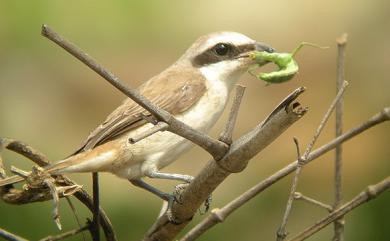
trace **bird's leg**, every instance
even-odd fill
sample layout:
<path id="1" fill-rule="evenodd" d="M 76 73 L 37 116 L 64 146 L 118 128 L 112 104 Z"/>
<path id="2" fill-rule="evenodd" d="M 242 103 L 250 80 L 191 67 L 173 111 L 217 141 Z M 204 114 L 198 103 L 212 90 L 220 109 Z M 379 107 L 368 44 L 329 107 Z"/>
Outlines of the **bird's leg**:
<path id="1" fill-rule="evenodd" d="M 176 198 L 175 199 L 175 195 L 163 192 L 149 184 L 140 179 L 132 179 L 134 180 L 129 180 L 132 184 L 143 189 L 148 191 L 164 200 L 168 202 L 168 206 L 166 211 L 168 219 L 172 222 L 175 222 L 175 220 L 172 214 L 171 209 L 172 205 Z"/>
<path id="2" fill-rule="evenodd" d="M 189 183 L 195 178 L 189 175 L 179 174 L 169 173 L 165 173 L 154 170 L 148 170 L 145 174 L 147 177 L 152 178 L 164 179 L 173 180 L 182 181 L 186 183 Z"/>
<path id="3" fill-rule="evenodd" d="M 174 195 L 163 192 L 149 184 L 140 179 L 132 179 L 134 180 L 129 180 L 132 184 L 136 186 L 146 190 L 150 192 L 164 200 L 168 202 L 168 203 L 173 201 L 174 199 Z"/>
<path id="4" fill-rule="evenodd" d="M 189 175 L 180 174 L 166 173 L 160 172 L 156 170 L 150 170 L 145 173 L 145 175 L 151 178 L 167 179 L 172 180 L 176 180 L 185 182 L 184 184 L 180 184 L 175 186 L 175 190 L 174 195 L 175 199 L 173 199 L 179 203 L 183 203 L 181 201 L 181 192 L 187 187 L 190 182 L 195 178 Z M 212 196 L 211 198 L 211 194 L 206 200 L 204 204 L 205 208 L 204 212 L 201 209 L 201 214 L 205 213 L 208 211 L 211 204 Z"/>
<path id="5" fill-rule="evenodd" d="M 159 172 L 159 171 L 151 169 L 152 170 L 148 170 L 145 174 L 147 177 L 154 178 L 162 179 L 175 180 L 185 182 L 184 184 L 179 184 L 175 186 L 175 190 L 173 195 L 175 196 L 175 201 L 178 201 L 176 202 L 181 203 L 181 199 L 180 197 L 181 191 L 195 178 L 189 175 L 180 174 L 168 173 Z"/>

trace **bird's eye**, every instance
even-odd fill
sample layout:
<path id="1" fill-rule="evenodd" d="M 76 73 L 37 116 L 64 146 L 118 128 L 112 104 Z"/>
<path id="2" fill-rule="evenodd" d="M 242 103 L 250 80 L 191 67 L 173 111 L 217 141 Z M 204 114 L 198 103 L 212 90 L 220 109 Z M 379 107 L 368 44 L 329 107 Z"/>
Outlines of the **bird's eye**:
<path id="1" fill-rule="evenodd" d="M 215 53 L 221 56 L 223 56 L 227 55 L 230 49 L 230 46 L 228 44 L 220 43 L 216 45 L 215 45 L 214 49 Z"/>

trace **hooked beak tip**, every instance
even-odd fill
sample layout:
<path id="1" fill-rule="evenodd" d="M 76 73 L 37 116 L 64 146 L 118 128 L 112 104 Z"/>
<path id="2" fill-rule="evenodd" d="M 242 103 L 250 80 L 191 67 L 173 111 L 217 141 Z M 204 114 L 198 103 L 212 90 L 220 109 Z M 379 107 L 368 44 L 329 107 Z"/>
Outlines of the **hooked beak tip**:
<path id="1" fill-rule="evenodd" d="M 258 42 L 256 42 L 255 45 L 255 50 L 260 51 L 264 51 L 270 53 L 272 53 L 276 51 L 275 49 L 268 45 L 264 43 Z"/>

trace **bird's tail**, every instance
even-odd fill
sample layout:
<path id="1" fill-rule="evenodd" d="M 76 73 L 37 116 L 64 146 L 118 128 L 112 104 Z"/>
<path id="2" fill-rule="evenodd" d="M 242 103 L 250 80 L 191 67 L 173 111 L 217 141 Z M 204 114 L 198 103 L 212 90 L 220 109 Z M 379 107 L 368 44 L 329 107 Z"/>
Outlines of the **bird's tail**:
<path id="1" fill-rule="evenodd" d="M 45 172 L 52 174 L 74 173 L 79 172 L 89 172 L 104 171 L 113 161 L 118 159 L 119 152 L 120 148 L 115 146 L 110 146 L 107 151 L 103 146 L 99 146 L 91 150 L 88 150 L 67 158 L 58 162 L 44 167 Z M 7 185 L 16 183 L 20 182 L 24 180 L 24 178 L 19 176 L 12 176 L 4 179 L 0 179 L 0 187 Z"/>

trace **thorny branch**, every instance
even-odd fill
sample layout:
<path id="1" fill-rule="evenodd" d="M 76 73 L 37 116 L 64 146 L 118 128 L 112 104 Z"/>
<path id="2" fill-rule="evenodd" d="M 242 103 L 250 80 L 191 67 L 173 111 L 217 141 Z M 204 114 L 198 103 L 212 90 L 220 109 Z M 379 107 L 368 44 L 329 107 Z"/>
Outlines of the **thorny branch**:
<path id="1" fill-rule="evenodd" d="M 180 241 L 190 241 L 194 240 L 217 224 L 222 222 L 235 211 L 271 186 L 296 170 L 298 166 L 298 160 L 295 161 L 274 173 L 239 196 L 221 208 L 212 210 L 211 214 L 200 222 L 183 237 Z M 390 120 L 390 107 L 387 107 L 369 119 L 358 126 L 351 129 L 333 140 L 311 152 L 306 160 L 306 165 L 331 150 L 332 150 L 338 145 L 377 125 Z"/>

